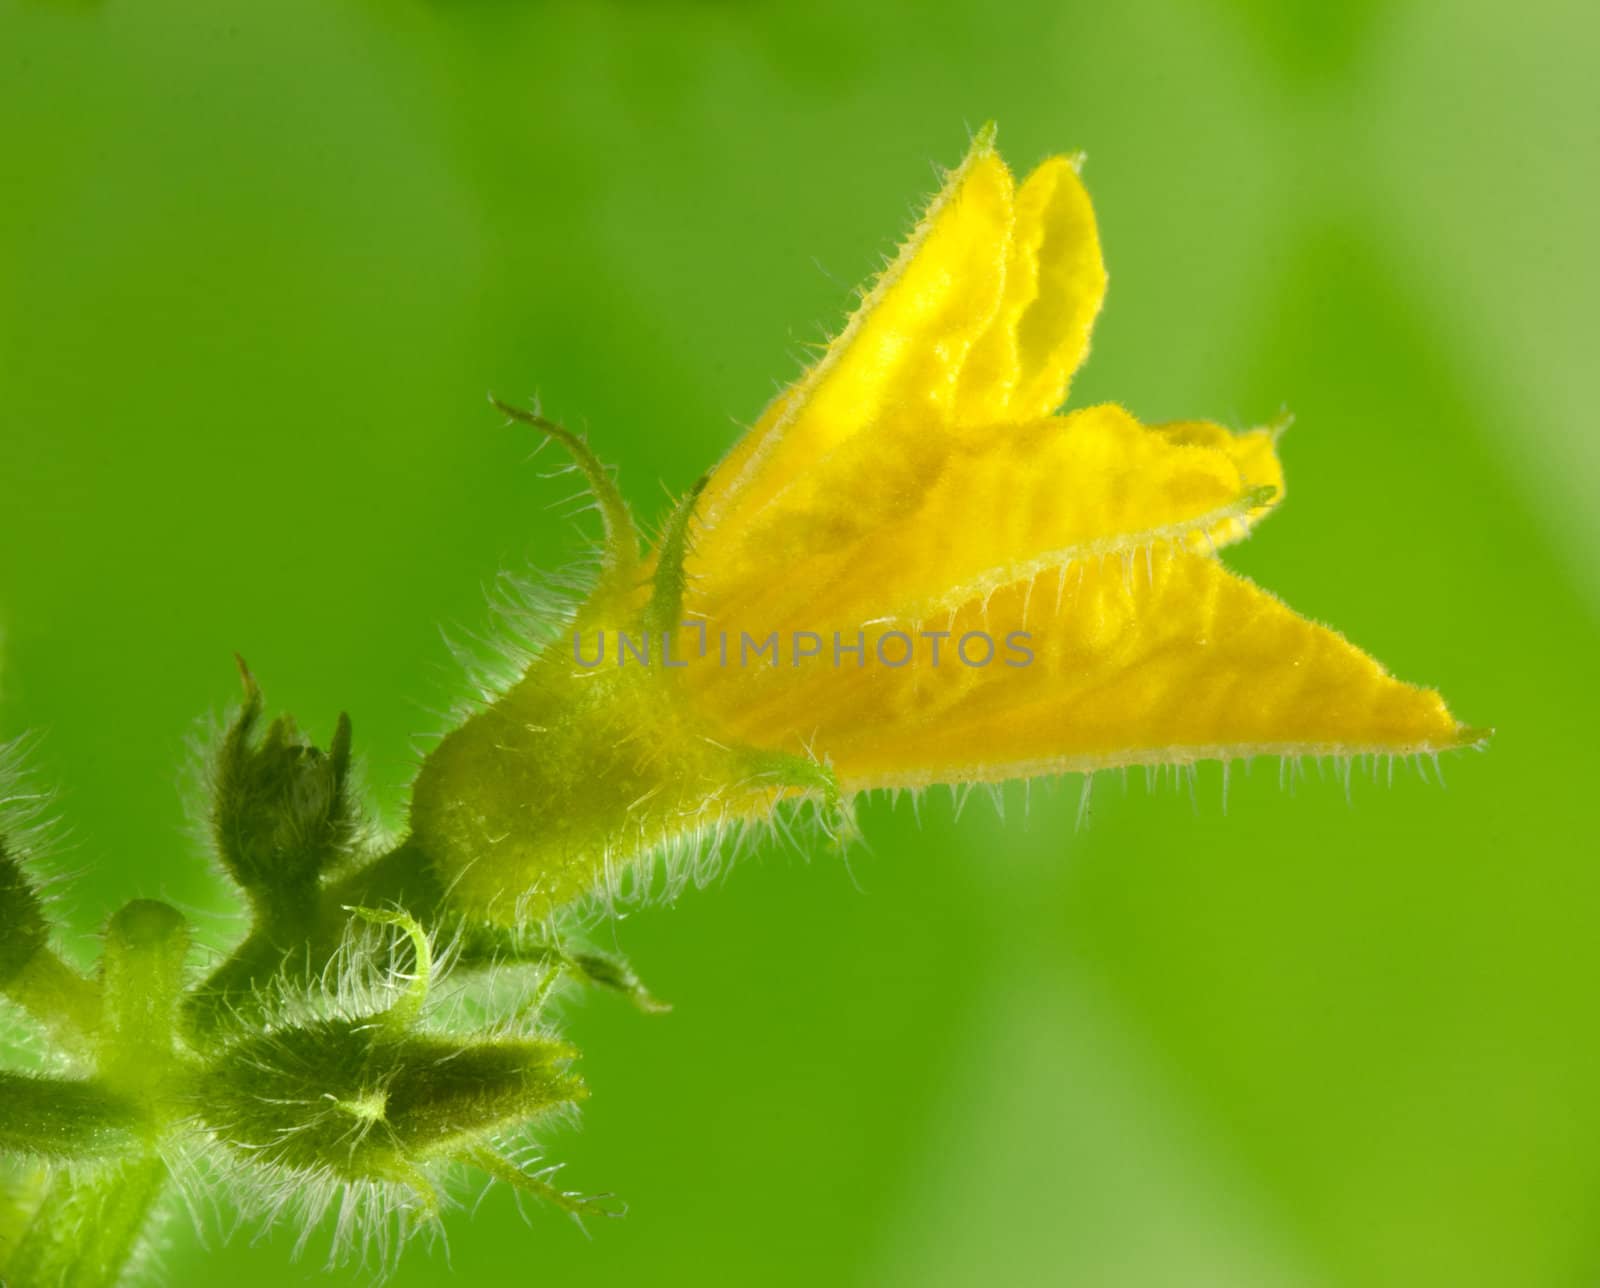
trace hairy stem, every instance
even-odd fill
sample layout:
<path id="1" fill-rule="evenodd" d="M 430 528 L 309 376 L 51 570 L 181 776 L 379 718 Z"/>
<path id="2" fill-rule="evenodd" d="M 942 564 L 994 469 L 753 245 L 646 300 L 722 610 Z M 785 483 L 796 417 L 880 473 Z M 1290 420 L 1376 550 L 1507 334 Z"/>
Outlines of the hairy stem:
<path id="1" fill-rule="evenodd" d="M 336 955 L 352 920 L 351 908 L 399 909 L 429 932 L 443 931 L 448 916 L 444 893 L 417 844 L 410 839 L 352 874 L 323 888 L 298 924 L 275 919 L 260 925 L 187 1001 L 185 1020 L 192 1033 L 210 1033 L 236 1019 L 248 1019 L 269 1003 L 275 986 L 303 984 L 320 976 Z"/>
<path id="2" fill-rule="evenodd" d="M 57 1172 L 53 1178 L 14 1251 L 0 1265 L 5 1281 L 17 1285 L 49 1285 L 53 1288 L 111 1288 L 119 1282 L 136 1252 L 153 1208 L 165 1189 L 169 1175 L 164 1161 L 150 1153 L 88 1173 Z"/>
<path id="3" fill-rule="evenodd" d="M 33 953 L 6 985 L 5 994 L 45 1028 L 53 1040 L 64 1050 L 78 1056 L 91 1055 L 100 1017 L 100 996 L 96 984 L 76 971 L 47 947 Z"/>

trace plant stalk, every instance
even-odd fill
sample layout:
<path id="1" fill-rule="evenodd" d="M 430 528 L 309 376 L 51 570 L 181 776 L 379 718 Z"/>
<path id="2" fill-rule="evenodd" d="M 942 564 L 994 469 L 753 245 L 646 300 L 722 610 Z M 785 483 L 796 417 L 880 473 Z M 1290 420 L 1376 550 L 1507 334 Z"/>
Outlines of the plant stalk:
<path id="1" fill-rule="evenodd" d="M 0 1279 L 15 1285 L 48 1285 L 52 1288 L 114 1288 L 138 1253 L 154 1207 L 166 1189 L 168 1178 L 167 1166 L 158 1155 L 148 1154 L 89 1172 L 58 1171 L 44 1192 L 16 1247 L 0 1265 Z"/>

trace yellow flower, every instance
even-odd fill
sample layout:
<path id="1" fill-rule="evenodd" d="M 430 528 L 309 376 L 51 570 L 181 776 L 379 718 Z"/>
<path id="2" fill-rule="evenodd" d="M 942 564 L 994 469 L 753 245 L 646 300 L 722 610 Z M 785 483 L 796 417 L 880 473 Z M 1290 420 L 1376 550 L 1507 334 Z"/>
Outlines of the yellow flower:
<path id="1" fill-rule="evenodd" d="M 641 562 L 630 520 L 604 474 L 561 429 L 598 488 L 609 529 L 601 581 L 564 638 L 542 652 L 519 683 L 441 744 L 422 769 L 412 816 L 417 841 L 465 905 L 503 920 L 540 915 L 595 888 L 611 889 L 639 858 L 675 848 L 701 854 L 704 834 L 768 817 L 783 797 L 1014 778 L 1131 765 L 1242 757 L 1434 752 L 1475 741 L 1434 692 L 1396 681 L 1373 658 L 1224 567 L 1216 550 L 1247 535 L 1283 494 L 1274 429 L 1233 432 L 1201 421 L 1148 427 L 1110 404 L 1057 415 L 1087 344 L 1107 283 L 1092 209 L 1072 158 L 1047 160 L 1018 187 L 985 130 L 821 360 L 783 393 L 679 511 L 654 556 Z"/>

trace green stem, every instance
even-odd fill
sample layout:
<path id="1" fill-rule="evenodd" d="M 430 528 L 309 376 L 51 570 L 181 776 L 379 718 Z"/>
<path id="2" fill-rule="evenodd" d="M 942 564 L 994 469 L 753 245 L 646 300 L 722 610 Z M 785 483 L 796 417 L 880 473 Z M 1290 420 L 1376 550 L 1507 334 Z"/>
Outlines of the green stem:
<path id="1" fill-rule="evenodd" d="M 52 1288 L 111 1288 L 118 1283 L 137 1250 L 153 1208 L 165 1189 L 169 1175 L 165 1164 L 157 1155 L 147 1155 L 89 1173 L 57 1172 L 14 1251 L 0 1265 L 1 1279 L 18 1286 L 48 1285 Z"/>
<path id="2" fill-rule="evenodd" d="M 100 999 L 97 985 L 73 969 L 48 948 L 39 948 L 7 983 L 3 992 L 44 1027 L 60 1047 L 79 1057 L 91 1055 L 100 1017 Z"/>
<path id="3" fill-rule="evenodd" d="M 339 882 L 324 889 L 322 901 L 324 915 L 332 914 L 342 923 L 348 915 L 342 910 L 351 906 L 379 907 L 398 906 L 430 929 L 437 924 L 444 908 L 445 894 L 420 847 L 413 838 L 408 838 L 393 850 Z"/>
<path id="4" fill-rule="evenodd" d="M 419 847 L 410 839 L 346 878 L 322 888 L 313 907 L 303 918 L 287 923 L 275 919 L 262 922 L 240 946 L 187 1000 L 185 1021 L 192 1033 L 207 1034 L 229 1024 L 235 1018 L 252 1019 L 276 985 L 302 984 L 319 977 L 337 953 L 352 919 L 348 908 L 400 909 L 430 933 L 445 930 L 448 916 L 445 895 Z"/>

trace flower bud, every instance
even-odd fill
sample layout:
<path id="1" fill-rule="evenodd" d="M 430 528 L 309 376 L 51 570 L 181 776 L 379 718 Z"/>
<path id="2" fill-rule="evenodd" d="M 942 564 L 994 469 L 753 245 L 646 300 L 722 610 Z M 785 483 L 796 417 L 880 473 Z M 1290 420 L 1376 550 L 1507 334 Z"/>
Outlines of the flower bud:
<path id="1" fill-rule="evenodd" d="M 331 1174 L 347 1181 L 408 1181 L 422 1163 L 475 1146 L 489 1133 L 518 1126 L 554 1108 L 572 1104 L 587 1094 L 581 1080 L 564 1067 L 577 1052 L 566 1044 L 546 1039 L 468 1040 L 406 1033 L 369 1018 L 323 1020 L 247 1039 L 219 1056 L 199 1082 L 197 1107 L 201 1117 L 224 1143 L 255 1161 L 302 1173 Z"/>
<path id="2" fill-rule="evenodd" d="M 259 902 L 294 905 L 295 897 L 314 887 L 323 870 L 348 851 L 359 834 L 360 817 L 348 790 L 352 731 L 348 717 L 341 713 L 328 752 L 302 742 L 291 718 L 274 719 L 259 740 L 254 737 L 263 707 L 260 689 L 241 663 L 247 701 L 228 732 L 216 761 L 213 786 L 212 831 L 219 856 L 235 880 Z"/>

